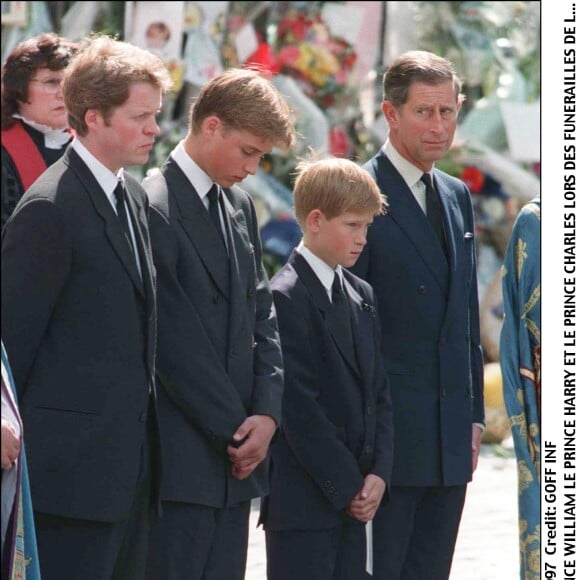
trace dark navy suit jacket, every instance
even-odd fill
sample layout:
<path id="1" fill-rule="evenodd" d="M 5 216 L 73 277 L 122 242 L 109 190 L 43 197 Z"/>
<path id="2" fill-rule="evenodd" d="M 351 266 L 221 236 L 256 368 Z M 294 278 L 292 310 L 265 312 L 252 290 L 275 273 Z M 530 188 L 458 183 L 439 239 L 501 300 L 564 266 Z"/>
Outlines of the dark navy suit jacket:
<path id="1" fill-rule="evenodd" d="M 227 448 L 236 430 L 248 416 L 259 414 L 270 415 L 279 425 L 283 385 L 282 357 L 271 293 L 262 263 L 262 252 L 254 206 L 248 194 L 238 187 L 225 190 L 224 214 L 229 250 L 228 254 L 197 192 L 176 162 L 171 157 L 158 172 L 143 182 L 151 203 L 150 223 L 153 255 L 158 277 L 158 330 L 157 365 L 159 383 L 159 411 L 163 457 L 162 499 L 223 508 L 264 495 L 268 492 L 265 461 L 244 480 L 233 479 Z"/>
<path id="2" fill-rule="evenodd" d="M 370 283 L 377 295 L 383 335 L 383 355 L 392 395 L 396 438 L 392 484 L 413 486 L 460 485 L 472 480 L 472 423 L 484 421 L 482 354 L 480 342 L 473 213 L 469 191 L 461 181 L 435 169 L 433 179 L 442 200 L 448 260 L 424 213 L 401 176 L 382 151 L 363 166 L 375 179 L 390 204 L 388 213 L 375 219 L 368 233 L 367 245 L 352 271 Z"/>
<path id="3" fill-rule="evenodd" d="M 344 271 L 345 289 L 349 297 L 357 361 L 349 360 L 343 342 L 344 337 L 333 334 L 328 325 L 327 317 L 331 304 L 319 279 L 303 257 L 294 250 L 286 265 L 272 278 L 271 285 L 278 316 L 285 371 L 282 428 L 279 440 L 272 448 L 270 494 L 263 504 L 262 519 L 266 528 L 273 530 L 296 529 L 325 529 L 333 527 L 344 521 L 344 510 L 362 487 L 364 477 L 372 472 L 387 482 L 386 500 L 390 481 L 393 456 L 393 439 L 391 401 L 380 354 L 380 330 L 374 295 L 369 285 L 349 272 Z"/>
<path id="4" fill-rule="evenodd" d="M 150 392 L 154 395 L 154 364 L 156 322 L 154 270 L 149 239 L 146 195 L 138 182 L 125 172 L 128 206 L 141 255 L 141 275 L 116 213 L 91 171 L 71 147 L 60 160 L 46 170 L 21 199 L 2 233 L 2 334 L 16 382 L 24 424 L 33 503 L 36 511 L 63 517 L 110 522 L 121 521 L 131 513 L 145 439 Z M 158 480 L 160 467 L 154 464 L 153 474 Z"/>

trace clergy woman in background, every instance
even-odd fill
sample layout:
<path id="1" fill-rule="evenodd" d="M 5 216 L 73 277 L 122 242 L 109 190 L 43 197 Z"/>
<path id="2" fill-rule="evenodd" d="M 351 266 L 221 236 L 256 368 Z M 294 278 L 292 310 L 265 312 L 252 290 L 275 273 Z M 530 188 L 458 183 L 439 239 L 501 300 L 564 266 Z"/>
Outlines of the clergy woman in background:
<path id="1" fill-rule="evenodd" d="M 1 116 L 1 165 L 2 169 L 1 184 L 1 223 L 2 229 L 25 191 L 46 168 L 61 157 L 73 136 L 67 129 L 67 115 L 64 105 L 61 88 L 64 71 L 78 45 L 52 33 L 46 33 L 21 42 L 10 53 L 2 67 Z"/>

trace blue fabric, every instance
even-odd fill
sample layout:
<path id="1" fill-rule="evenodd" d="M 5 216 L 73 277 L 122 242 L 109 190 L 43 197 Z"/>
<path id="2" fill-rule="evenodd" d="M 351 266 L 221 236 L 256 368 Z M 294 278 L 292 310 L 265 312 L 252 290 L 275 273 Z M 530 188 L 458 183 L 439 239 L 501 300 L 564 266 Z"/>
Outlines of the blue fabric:
<path id="1" fill-rule="evenodd" d="M 536 199 L 527 204 L 517 217 L 506 253 L 503 268 L 503 297 L 505 316 L 500 337 L 500 361 L 502 370 L 504 399 L 511 426 L 518 468 L 518 494 L 520 545 L 520 576 L 522 580 L 540 580 L 540 501 L 541 427 L 540 404 L 541 385 L 540 376 L 540 342 L 541 320 L 540 279 L 540 201 Z"/>
<path id="2" fill-rule="evenodd" d="M 24 445 L 22 445 L 20 458 L 21 468 L 21 492 L 22 512 L 24 536 L 24 548 L 26 580 L 40 580 L 41 577 L 40 572 L 32 505 L 25 450 Z M 1 357 L 1 361 L 2 365 L 6 370 L 9 386 L 14 396 L 15 401 L 17 401 L 17 395 L 13 376 L 10 367 L 6 351 L 2 342 Z M 23 539 L 18 537 L 16 549 L 23 548 L 18 544 Z"/>

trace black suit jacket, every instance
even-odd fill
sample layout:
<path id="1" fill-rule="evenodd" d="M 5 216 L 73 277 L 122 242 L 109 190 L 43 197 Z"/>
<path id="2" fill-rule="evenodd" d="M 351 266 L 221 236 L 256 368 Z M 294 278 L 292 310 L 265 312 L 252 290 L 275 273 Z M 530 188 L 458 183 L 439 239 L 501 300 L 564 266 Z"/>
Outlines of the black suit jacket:
<path id="1" fill-rule="evenodd" d="M 268 281 L 262 265 L 262 252 L 254 206 L 249 195 L 237 187 L 225 191 L 225 220 L 228 238 L 229 258 L 198 194 L 174 160 L 170 158 L 158 172 L 144 181 L 151 205 L 151 231 L 154 259 L 158 275 L 159 327 L 158 355 L 159 407 L 162 435 L 164 478 L 162 486 L 162 499 L 224 508 L 267 493 L 266 465 L 260 465 L 248 478 L 241 481 L 233 478 L 226 449 L 238 427 L 249 415 L 266 414 L 280 422 L 282 389 L 282 361 L 276 321 Z"/>
<path id="2" fill-rule="evenodd" d="M 50 167 L 23 196 L 2 233 L 2 334 L 15 378 L 23 418 L 34 509 L 45 513 L 90 520 L 117 521 L 129 515 L 141 462 L 141 450 L 146 434 L 146 422 L 150 388 L 153 392 L 156 317 L 153 272 L 147 221 L 148 204 L 141 186 L 127 174 L 128 206 L 135 219 L 135 233 L 144 249 L 141 260 L 143 280 L 139 277 L 135 260 L 111 204 L 83 160 L 69 147 L 63 158 Z"/>
<path id="3" fill-rule="evenodd" d="M 288 262 L 273 278 L 271 284 L 278 316 L 285 368 L 282 429 L 279 440 L 272 448 L 270 494 L 264 503 L 262 517 L 265 527 L 272 530 L 295 529 L 323 529 L 332 527 L 344 520 L 345 509 L 362 487 L 364 476 L 372 472 L 387 482 L 387 499 L 393 458 L 393 436 L 391 402 L 380 350 L 381 334 L 373 291 L 369 285 L 349 272 L 344 271 L 345 291 L 349 296 L 356 356 L 356 362 L 346 358 L 341 336 L 334 335 L 328 324 L 330 302 L 323 286 L 304 258 L 294 250 Z"/>
<path id="4" fill-rule="evenodd" d="M 383 354 L 392 394 L 396 436 L 393 484 L 414 486 L 461 485 L 472 479 L 472 423 L 484 421 L 482 355 L 480 341 L 473 214 L 469 191 L 461 181 L 435 169 L 434 182 L 441 197 L 448 259 L 426 217 L 402 178 L 382 150 L 364 166 L 376 180 L 382 192 L 387 195 L 390 207 L 388 214 L 376 217 L 368 233 L 366 247 L 352 270 L 371 284 L 379 300 L 383 339 Z"/>

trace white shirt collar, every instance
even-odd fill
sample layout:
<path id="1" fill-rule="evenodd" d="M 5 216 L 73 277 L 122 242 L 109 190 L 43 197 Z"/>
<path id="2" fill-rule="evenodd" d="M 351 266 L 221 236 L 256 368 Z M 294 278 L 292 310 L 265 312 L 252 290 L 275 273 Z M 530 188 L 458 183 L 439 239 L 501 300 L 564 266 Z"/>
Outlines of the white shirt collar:
<path id="1" fill-rule="evenodd" d="M 333 281 L 334 281 L 335 271 L 339 276 L 342 284 L 344 284 L 342 269 L 340 265 L 337 266 L 336 270 L 332 269 L 329 265 L 316 255 L 304 245 L 303 241 L 301 241 L 295 250 L 302 255 L 316 275 L 325 289 L 328 297 L 331 298 Z"/>
<path id="2" fill-rule="evenodd" d="M 183 140 L 174 149 L 170 155 L 184 173 L 202 200 L 203 202 L 213 184 L 213 180 L 199 167 L 187 153 L 183 145 Z"/>
<path id="3" fill-rule="evenodd" d="M 48 149 L 60 149 L 71 140 L 72 136 L 66 127 L 58 128 L 53 128 L 25 118 L 16 112 L 13 117 L 20 120 L 34 129 L 43 134 L 45 147 Z"/>
<path id="4" fill-rule="evenodd" d="M 116 208 L 116 200 L 114 196 L 114 191 L 120 178 L 124 184 L 124 171 L 122 167 L 117 174 L 114 174 L 93 155 L 82 143 L 77 137 L 72 141 L 72 147 L 85 163 L 107 196 L 113 207 Z"/>
<path id="5" fill-rule="evenodd" d="M 387 157 L 403 178 L 408 187 L 411 188 L 415 186 L 420 180 L 424 172 L 406 159 L 399 153 L 388 139 L 384 145 L 383 150 Z"/>

